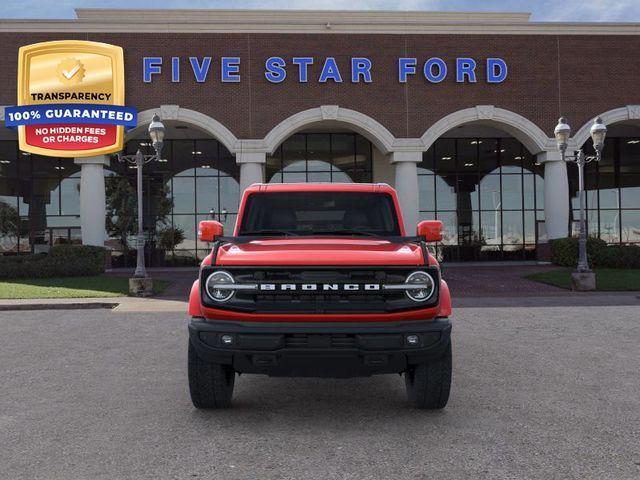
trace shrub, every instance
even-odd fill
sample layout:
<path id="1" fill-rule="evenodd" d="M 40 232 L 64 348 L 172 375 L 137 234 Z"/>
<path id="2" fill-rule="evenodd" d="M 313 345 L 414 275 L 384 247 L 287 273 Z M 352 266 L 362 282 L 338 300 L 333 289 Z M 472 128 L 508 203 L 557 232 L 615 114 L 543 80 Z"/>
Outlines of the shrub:
<path id="1" fill-rule="evenodd" d="M 51 248 L 48 254 L 43 253 L 6 257 L 0 257 L 0 278 L 36 278 L 82 276 L 91 276 L 100 274 L 104 272 L 106 249 L 102 247 L 70 245 L 58 245 Z"/>
<path id="2" fill-rule="evenodd" d="M 595 266 L 614 268 L 640 268 L 640 246 L 634 245 L 610 245 L 595 255 L 594 262 Z"/>
<path id="3" fill-rule="evenodd" d="M 607 245 L 605 241 L 594 237 L 587 238 L 587 255 L 590 267 L 623 268 L 640 268 L 640 246 L 630 245 Z M 551 241 L 551 259 L 552 263 L 562 266 L 575 267 L 578 261 L 578 238 L 566 238 Z"/>

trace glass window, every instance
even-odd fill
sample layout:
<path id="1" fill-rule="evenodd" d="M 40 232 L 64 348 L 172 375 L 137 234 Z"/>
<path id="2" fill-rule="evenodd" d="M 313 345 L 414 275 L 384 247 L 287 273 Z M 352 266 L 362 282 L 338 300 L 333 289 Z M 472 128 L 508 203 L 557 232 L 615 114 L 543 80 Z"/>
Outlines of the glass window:
<path id="1" fill-rule="evenodd" d="M 418 169 L 418 174 L 423 174 L 428 173 L 432 174 L 434 169 L 434 158 L 435 150 L 433 145 L 428 151 L 423 153 L 421 163 L 419 163 L 417 167 Z"/>
<path id="2" fill-rule="evenodd" d="M 624 208 L 640 208 L 640 174 L 626 173 L 624 175 L 621 173 L 620 181 L 621 207 Z"/>
<path id="3" fill-rule="evenodd" d="M 300 171 L 304 172 L 306 169 L 306 135 L 300 134 L 295 134 L 286 140 L 282 145 L 282 170 L 287 172 Z"/>
<path id="4" fill-rule="evenodd" d="M 220 211 L 218 200 L 219 195 L 218 178 L 216 177 L 200 177 L 196 179 L 196 209 L 197 213 L 206 214 L 214 214 Z M 174 212 L 181 212 L 176 207 L 176 198 L 174 193 Z M 184 179 L 174 179 L 174 187 L 177 180 L 179 182 Z"/>
<path id="5" fill-rule="evenodd" d="M 619 210 L 603 210 L 601 209 L 599 213 L 600 219 L 599 225 L 600 233 L 600 238 L 604 240 L 608 243 L 616 243 L 620 242 L 620 214 Z M 596 218 L 589 218 L 589 224 L 595 223 Z M 591 227 L 589 228 L 590 232 L 588 233 L 597 234 Z"/>
<path id="6" fill-rule="evenodd" d="M 0 178 L 5 177 L 15 177 L 18 173 L 18 156 L 17 143 L 14 141 L 0 141 Z"/>
<path id="7" fill-rule="evenodd" d="M 74 178 L 66 178 L 62 180 L 60 184 L 61 196 L 61 215 L 80 215 L 80 180 L 79 175 Z"/>
<path id="8" fill-rule="evenodd" d="M 400 231 L 394 206 L 389 195 L 377 193 L 335 192 L 285 192 L 266 194 L 255 193 L 249 196 L 239 235 L 274 234 L 315 235 L 321 234 L 350 236 L 358 233 L 388 236 L 399 235 Z"/>
<path id="9" fill-rule="evenodd" d="M 498 209 L 494 211 L 481 211 L 481 229 L 483 238 L 487 245 L 500 245 L 502 242 L 502 220 L 501 213 Z"/>
<path id="10" fill-rule="evenodd" d="M 192 140 L 172 140 L 172 150 L 171 166 L 172 170 L 176 176 L 192 176 L 195 174 L 194 165 L 194 157 L 199 156 L 196 155 L 195 142 Z"/>
<path id="11" fill-rule="evenodd" d="M 344 183 L 359 182 L 367 183 L 372 181 L 372 170 L 371 143 L 365 138 L 360 135 L 351 133 L 302 133 L 294 135 L 286 140 L 272 156 L 268 156 L 265 169 L 265 180 L 270 183 L 319 182 L 340 182 Z"/>
<path id="12" fill-rule="evenodd" d="M 485 176 L 481 179 L 479 187 L 480 191 L 480 205 L 483 210 L 501 209 L 501 199 L 500 176 L 495 174 Z"/>
<path id="13" fill-rule="evenodd" d="M 640 243 L 640 210 L 623 210 L 621 216 L 622 242 L 627 243 Z"/>
<path id="14" fill-rule="evenodd" d="M 194 178 L 187 178 L 175 177 L 173 180 L 172 190 L 173 198 L 173 209 L 174 213 L 195 213 L 195 187 Z"/>
<path id="15" fill-rule="evenodd" d="M 333 134 L 331 137 L 331 161 L 333 166 L 333 170 L 344 171 L 350 171 L 356 168 L 355 141 L 355 136 L 351 134 Z"/>
<path id="16" fill-rule="evenodd" d="M 524 158 L 523 147 L 521 143 L 515 139 L 509 138 L 502 138 L 500 141 L 499 151 L 501 163 L 501 172 L 504 174 L 520 174 L 522 171 L 522 167 Z"/>
<path id="17" fill-rule="evenodd" d="M 173 215 L 173 228 L 180 228 L 183 232 L 185 240 L 175 247 L 175 250 L 195 250 L 196 244 L 196 219 L 195 215 Z"/>
<path id="18" fill-rule="evenodd" d="M 623 175 L 631 173 L 640 174 L 640 137 L 633 138 L 619 138 L 619 160 L 621 179 Z M 610 140 L 605 141 L 605 151 L 609 148 Z"/>
<path id="19" fill-rule="evenodd" d="M 438 211 L 449 210 L 455 210 L 457 205 L 455 190 L 453 186 L 448 184 L 447 181 L 440 176 L 436 176 L 436 203 Z M 455 181 L 455 176 L 452 180 Z"/>
<path id="20" fill-rule="evenodd" d="M 521 211 L 503 211 L 502 215 L 503 241 L 505 248 L 509 245 L 520 245 L 524 243 L 523 222 L 523 216 Z"/>
<path id="21" fill-rule="evenodd" d="M 498 147 L 498 141 L 494 139 L 478 139 L 481 143 L 478 144 L 479 156 L 479 163 L 478 168 L 481 175 L 485 175 L 495 171 L 498 167 L 498 155 L 497 151 Z"/>
<path id="22" fill-rule="evenodd" d="M 456 143 L 455 139 L 439 139 L 434 146 L 435 150 L 435 166 L 436 174 L 443 176 L 448 175 L 456 175 Z"/>
<path id="23" fill-rule="evenodd" d="M 503 210 L 520 210 L 523 208 L 522 199 L 523 194 L 522 187 L 522 175 L 502 175 L 502 194 Z"/>
<path id="24" fill-rule="evenodd" d="M 442 212 L 438 211 L 436 214 L 437 220 L 441 220 L 443 223 L 442 237 L 443 235 L 442 243 L 445 245 L 457 245 L 458 240 L 457 217 L 456 212 Z"/>
<path id="25" fill-rule="evenodd" d="M 331 170 L 331 134 L 306 134 L 307 143 L 306 150 L 307 158 L 307 167 L 308 171 L 327 171 Z"/>
<path id="26" fill-rule="evenodd" d="M 419 195 L 419 211 L 431 210 L 435 210 L 435 175 L 419 175 L 418 179 Z"/>
<path id="27" fill-rule="evenodd" d="M 474 173 L 478 171 L 478 152 L 479 148 L 485 148 L 486 146 L 483 140 L 479 139 L 459 139 L 456 141 L 457 173 Z"/>

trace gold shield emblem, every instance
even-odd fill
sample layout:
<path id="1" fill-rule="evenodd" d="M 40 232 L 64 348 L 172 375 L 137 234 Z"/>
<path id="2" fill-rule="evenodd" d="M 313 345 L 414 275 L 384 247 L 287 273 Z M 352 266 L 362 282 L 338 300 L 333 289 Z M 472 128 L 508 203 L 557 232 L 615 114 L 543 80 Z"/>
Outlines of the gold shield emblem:
<path id="1" fill-rule="evenodd" d="M 18 106 L 79 104 L 94 105 L 112 105 L 123 106 L 125 96 L 123 51 L 121 47 L 103 43 L 86 41 L 66 40 L 39 43 L 21 47 L 19 51 L 18 74 Z M 67 123 L 63 126 L 50 123 L 39 130 L 37 125 L 18 126 L 20 150 L 37 154 L 62 157 L 85 157 L 122 151 L 125 126 L 112 124 L 90 125 L 86 121 L 82 127 Z"/>

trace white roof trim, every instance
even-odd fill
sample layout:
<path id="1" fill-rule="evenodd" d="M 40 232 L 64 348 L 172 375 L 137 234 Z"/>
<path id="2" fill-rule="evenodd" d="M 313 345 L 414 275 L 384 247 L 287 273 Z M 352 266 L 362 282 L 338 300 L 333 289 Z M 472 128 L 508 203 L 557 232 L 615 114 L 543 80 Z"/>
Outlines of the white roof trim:
<path id="1" fill-rule="evenodd" d="M 0 19 L 0 31 L 14 32 L 155 33 L 228 33 L 237 32 L 248 33 L 409 34 L 553 35 L 640 35 L 640 23 L 575 23 L 529 22 L 530 13 L 453 12 L 394 11 L 254 10 L 179 10 L 93 9 L 76 9 L 77 19 L 62 20 Z"/>

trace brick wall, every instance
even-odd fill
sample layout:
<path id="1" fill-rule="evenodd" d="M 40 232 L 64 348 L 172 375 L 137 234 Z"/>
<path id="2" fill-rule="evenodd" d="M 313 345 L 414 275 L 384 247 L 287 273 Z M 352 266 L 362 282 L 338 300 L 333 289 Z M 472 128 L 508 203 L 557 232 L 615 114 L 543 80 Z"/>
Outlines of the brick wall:
<path id="1" fill-rule="evenodd" d="M 575 130 L 596 114 L 629 104 L 640 104 L 640 36 L 464 35 L 219 34 L 119 34 L 4 33 L 0 35 L 0 57 L 3 61 L 0 77 L 0 104 L 11 105 L 16 103 L 17 52 L 20 46 L 45 40 L 76 39 L 102 41 L 122 46 L 125 52 L 127 104 L 142 110 L 164 104 L 175 104 L 202 112 L 220 121 L 239 138 L 261 138 L 280 121 L 297 112 L 324 104 L 335 104 L 367 114 L 383 124 L 397 137 L 418 137 L 433 123 L 448 113 L 479 104 L 490 104 L 513 111 L 531 120 L 551 135 L 559 114 L 567 115 Z M 503 57 L 509 65 L 509 76 L 503 84 L 485 84 L 483 68 L 479 69 L 477 84 L 457 84 L 451 67 L 456 56 L 467 56 L 477 59 L 480 68 L 487 57 Z M 404 85 L 397 81 L 397 58 L 404 56 L 423 60 L 436 55 L 445 59 L 450 67 L 448 78 L 440 84 L 430 84 L 418 73 Z M 308 84 L 298 84 L 297 71 L 289 67 L 287 80 L 280 84 L 269 83 L 264 76 L 264 60 L 273 54 L 289 59 L 293 56 L 314 56 L 316 62 L 311 68 Z M 373 84 L 349 82 L 349 58 L 362 55 L 373 60 Z M 238 56 L 242 58 L 240 83 L 220 83 L 220 56 Z M 336 57 L 345 81 L 341 84 L 316 82 L 320 67 L 326 56 Z M 164 56 L 164 72 L 149 85 L 142 82 L 142 56 Z M 206 83 L 196 83 L 188 65 L 188 56 L 213 56 L 212 66 Z M 182 57 L 182 82 L 171 84 L 169 63 L 172 56 Z"/>

